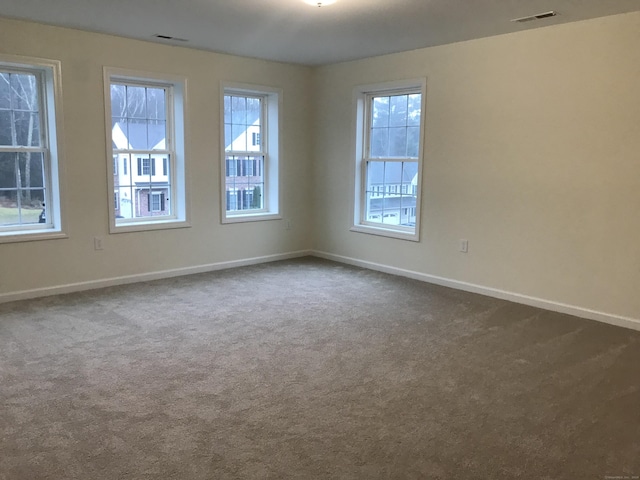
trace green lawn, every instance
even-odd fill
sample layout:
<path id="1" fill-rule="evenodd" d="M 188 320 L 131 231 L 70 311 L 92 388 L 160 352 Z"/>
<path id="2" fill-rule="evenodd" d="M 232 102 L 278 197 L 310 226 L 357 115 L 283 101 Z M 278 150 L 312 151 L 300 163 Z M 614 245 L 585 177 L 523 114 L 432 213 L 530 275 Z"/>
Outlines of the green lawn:
<path id="1" fill-rule="evenodd" d="M 14 224 L 18 224 L 18 209 L 16 208 L 0 207 L 0 226 L 5 225 Z M 22 208 L 22 223 L 38 223 L 40 213 L 42 209 L 38 208 L 34 209 L 30 209 Z"/>

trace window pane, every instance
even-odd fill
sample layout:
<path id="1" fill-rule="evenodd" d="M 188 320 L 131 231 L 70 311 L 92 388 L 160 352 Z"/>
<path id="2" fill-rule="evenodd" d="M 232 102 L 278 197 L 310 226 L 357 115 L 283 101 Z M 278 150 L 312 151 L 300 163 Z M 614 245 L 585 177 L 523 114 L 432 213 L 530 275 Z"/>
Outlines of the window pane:
<path id="1" fill-rule="evenodd" d="M 127 108 L 126 107 L 126 87 L 123 85 L 111 84 L 110 90 L 111 98 L 111 112 L 112 118 L 119 117 L 126 117 Z"/>
<path id="2" fill-rule="evenodd" d="M 123 150 L 131 148 L 129 142 L 129 127 L 127 118 L 117 117 L 113 117 L 112 124 L 112 145 L 114 149 L 119 149 Z"/>
<path id="3" fill-rule="evenodd" d="M 259 210 L 264 208 L 264 156 L 237 156 L 231 155 L 226 157 L 226 177 L 225 181 L 226 199 L 226 211 L 232 211 L 249 210 L 254 209 Z"/>
<path id="4" fill-rule="evenodd" d="M 22 210 L 23 222 L 26 222 L 25 218 L 28 218 L 28 223 L 38 223 L 38 221 L 33 219 L 38 217 L 43 208 L 45 196 L 43 189 L 22 190 Z"/>
<path id="5" fill-rule="evenodd" d="M 408 116 L 407 125 L 412 126 L 420 126 L 421 106 L 421 94 L 412 94 L 408 96 Z"/>
<path id="6" fill-rule="evenodd" d="M 133 218 L 133 200 L 135 197 L 133 194 L 133 186 L 121 186 L 116 188 L 116 192 L 118 200 L 118 207 L 115 212 L 116 219 L 128 219 Z"/>
<path id="7" fill-rule="evenodd" d="M 36 76 L 32 74 L 22 74 L 10 73 L 11 103 L 11 108 L 15 110 L 19 110 L 35 112 L 39 110 L 38 105 L 39 103 Z"/>
<path id="8" fill-rule="evenodd" d="M 12 112 L 8 110 L 0 110 L 0 145 L 6 146 L 10 146 L 14 144 L 14 141 L 12 140 L 12 136 L 15 136 L 15 127 L 12 120 Z"/>
<path id="9" fill-rule="evenodd" d="M 386 187 L 389 187 L 387 193 L 392 193 L 392 190 L 396 190 L 401 185 L 402 181 L 402 173 L 403 169 L 402 166 L 402 162 L 385 162 L 384 175 L 384 182 Z"/>
<path id="10" fill-rule="evenodd" d="M 16 160 L 17 154 L 12 152 L 0 152 L 0 189 L 17 189 L 16 168 Z"/>
<path id="11" fill-rule="evenodd" d="M 131 185 L 123 185 L 119 190 L 120 209 L 119 214 L 121 218 L 134 218 L 171 215 L 171 203 L 170 199 L 171 185 L 171 158 L 164 155 L 139 155 L 135 156 L 135 170 L 136 176 Z M 164 173 L 166 163 L 166 176 Z"/>
<path id="12" fill-rule="evenodd" d="M 166 140 L 166 122 L 163 120 L 149 120 L 147 127 L 147 134 L 148 136 L 147 141 L 148 149 L 157 150 L 162 150 L 167 149 Z"/>
<path id="13" fill-rule="evenodd" d="M 147 118 L 146 99 L 146 87 L 127 86 L 126 89 L 127 97 L 126 95 L 127 103 L 127 117 L 143 119 Z"/>
<path id="14" fill-rule="evenodd" d="M 407 95 L 397 95 L 390 98 L 389 126 L 393 127 L 396 126 L 407 126 Z"/>
<path id="15" fill-rule="evenodd" d="M 385 128 L 389 126 L 389 97 L 376 97 L 373 99 L 372 112 L 372 126 L 375 127 L 385 127 Z"/>
<path id="16" fill-rule="evenodd" d="M 253 125 L 260 125 L 261 121 L 260 114 L 261 116 L 261 99 L 257 98 L 247 98 L 247 123 Z"/>
<path id="17" fill-rule="evenodd" d="M 233 123 L 232 126 L 232 141 L 231 150 L 236 151 L 247 151 L 247 145 L 246 124 L 237 124 Z"/>
<path id="18" fill-rule="evenodd" d="M 371 130 L 370 151 L 370 157 L 388 157 L 389 153 L 389 128 L 375 128 Z"/>
<path id="19" fill-rule="evenodd" d="M 1 152 L 0 157 L 0 226 L 32 224 L 40 223 L 42 213 L 44 205 L 45 193 L 43 188 L 42 153 L 27 153 Z M 44 215 L 42 219 L 44 224 Z"/>
<path id="20" fill-rule="evenodd" d="M 394 128 L 389 128 L 389 144 L 390 142 L 389 155 L 391 157 L 405 157 L 407 149 L 407 131 L 406 127 L 398 127 Z"/>
<path id="21" fill-rule="evenodd" d="M 0 226 L 20 225 L 20 218 L 17 200 L 16 191 L 6 191 L 0 190 Z"/>
<path id="22" fill-rule="evenodd" d="M 392 157 L 399 158 L 407 157 L 418 158 L 420 135 L 420 124 L 421 94 L 402 94 L 400 95 L 373 97 L 370 124 L 370 135 L 369 156 L 376 158 Z"/>
<path id="23" fill-rule="evenodd" d="M 367 181 L 368 189 L 371 190 L 378 186 L 382 186 L 384 183 L 384 166 L 385 162 L 375 162 L 369 161 L 367 165 Z"/>
<path id="24" fill-rule="evenodd" d="M 160 120 L 166 120 L 165 90 L 160 88 L 146 88 L 147 102 L 147 111 L 149 119 Z"/>
<path id="25" fill-rule="evenodd" d="M 40 124 L 38 92 L 35 74 L 18 74 L 6 72 L 1 72 L 0 77 L 0 123 L 0 145 L 27 146 L 40 146 Z"/>
<path id="26" fill-rule="evenodd" d="M 10 109 L 11 105 L 11 92 L 9 74 L 8 72 L 0 72 L 0 109 Z"/>
<path id="27" fill-rule="evenodd" d="M 252 151 L 256 152 L 262 150 L 261 124 L 261 115 L 262 101 L 260 98 L 239 96 L 225 96 L 225 150 L 242 152 L 245 151 Z"/>
<path id="28" fill-rule="evenodd" d="M 238 125 L 247 125 L 247 103 L 245 97 L 232 96 L 232 104 L 231 123 Z"/>
<path id="29" fill-rule="evenodd" d="M 24 146 L 40 146 L 39 113 L 20 111 L 14 112 L 15 126 L 16 141 L 15 145 Z"/>
<path id="30" fill-rule="evenodd" d="M 407 185 L 407 191 L 410 191 L 409 185 L 417 185 L 418 161 L 414 162 L 402 162 L 403 169 L 402 178 L 403 183 Z"/>
<path id="31" fill-rule="evenodd" d="M 368 161 L 365 197 L 365 221 L 389 225 L 402 225 L 410 227 L 415 226 L 415 212 L 416 202 L 418 162 L 396 162 Z"/>
<path id="32" fill-rule="evenodd" d="M 417 158 L 419 154 L 420 128 L 418 127 L 407 127 L 407 151 L 406 156 L 412 158 Z"/>
<path id="33" fill-rule="evenodd" d="M 26 189 L 33 188 L 44 188 L 44 177 L 42 153 L 28 152 L 21 152 L 19 155 L 19 175 L 21 186 Z M 30 200 L 30 195 L 27 194 Z"/>

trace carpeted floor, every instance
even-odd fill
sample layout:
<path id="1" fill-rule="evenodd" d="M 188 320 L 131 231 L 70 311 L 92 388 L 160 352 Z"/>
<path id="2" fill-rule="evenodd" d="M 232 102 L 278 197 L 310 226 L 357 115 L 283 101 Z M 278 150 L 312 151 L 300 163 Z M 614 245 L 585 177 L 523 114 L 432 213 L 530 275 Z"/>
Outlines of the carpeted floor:
<path id="1" fill-rule="evenodd" d="M 629 330 L 312 258 L 302 259 L 0 305 L 0 480 L 241 479 L 593 479 L 640 475 L 640 333 Z"/>

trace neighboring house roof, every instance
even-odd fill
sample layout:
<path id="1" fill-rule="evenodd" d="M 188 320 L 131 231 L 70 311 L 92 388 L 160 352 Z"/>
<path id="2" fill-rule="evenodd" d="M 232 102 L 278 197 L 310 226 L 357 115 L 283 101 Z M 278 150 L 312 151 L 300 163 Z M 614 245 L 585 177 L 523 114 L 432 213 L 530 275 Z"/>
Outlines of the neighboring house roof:
<path id="1" fill-rule="evenodd" d="M 113 148 L 118 149 L 148 150 L 155 149 L 165 149 L 165 145 L 166 127 L 164 123 L 159 124 L 136 122 L 115 122 L 112 127 Z"/>
<path id="2" fill-rule="evenodd" d="M 234 136 L 229 133 L 232 131 L 231 125 L 235 128 L 241 126 L 244 122 L 230 124 L 227 116 L 227 112 L 225 112 L 225 149 L 227 151 L 239 150 L 240 151 L 245 150 L 247 145 L 251 144 L 248 137 L 249 129 L 252 127 L 259 126 L 260 115 L 260 111 L 248 109 L 243 111 L 242 116 L 246 115 L 247 116 L 246 120 L 247 128 L 240 133 Z M 231 143 L 226 143 L 229 138 L 226 137 L 228 133 L 231 138 Z"/>
<path id="3" fill-rule="evenodd" d="M 369 184 L 382 184 L 393 185 L 408 184 L 417 185 L 417 177 L 418 167 L 417 162 L 371 162 L 369 166 L 368 175 Z"/>
<path id="4" fill-rule="evenodd" d="M 238 134 L 233 138 L 231 143 L 225 145 L 225 151 L 241 151 L 250 150 L 250 146 L 254 145 L 253 142 L 253 138 L 249 136 L 251 132 L 252 133 L 260 133 L 259 121 L 257 118 L 251 125 L 247 125 L 247 129 Z M 225 132 L 232 129 L 225 128 Z M 238 125 L 234 125 L 234 127 L 238 127 Z"/>

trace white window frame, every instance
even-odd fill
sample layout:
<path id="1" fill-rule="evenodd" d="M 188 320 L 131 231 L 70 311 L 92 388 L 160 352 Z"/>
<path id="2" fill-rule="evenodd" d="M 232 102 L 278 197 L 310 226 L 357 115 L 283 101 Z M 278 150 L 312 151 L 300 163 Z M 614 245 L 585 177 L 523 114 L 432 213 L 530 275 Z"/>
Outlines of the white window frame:
<path id="1" fill-rule="evenodd" d="M 359 86 L 354 89 L 355 121 L 354 153 L 355 161 L 355 172 L 353 214 L 353 224 L 349 231 L 418 242 L 420 238 L 420 210 L 422 193 L 426 113 L 426 78 L 414 79 Z M 366 170 L 368 161 L 384 161 L 389 162 L 418 161 L 417 181 L 416 220 L 414 228 L 365 221 L 366 207 Z M 370 99 L 379 96 L 421 92 L 420 138 L 418 158 L 369 158 L 369 142 L 371 114 L 370 109 Z"/>
<path id="2" fill-rule="evenodd" d="M 0 54 L 0 66 L 4 70 L 10 70 L 19 73 L 35 74 L 38 79 L 39 97 L 40 103 L 39 107 L 41 122 L 40 128 L 41 142 L 40 147 L 0 147 L 0 151 L 6 152 L 23 151 L 35 151 L 42 153 L 46 173 L 44 178 L 46 223 L 11 226 L 0 226 L 0 243 L 6 243 L 65 238 L 62 209 L 63 211 L 64 190 L 61 185 L 63 176 L 63 123 L 61 61 L 21 56 Z"/>
<path id="3" fill-rule="evenodd" d="M 186 141 L 185 136 L 186 127 L 187 81 L 185 77 L 168 74 L 152 73 L 112 67 L 104 67 L 105 120 L 107 144 L 107 157 L 111 158 L 114 153 L 111 126 L 112 120 L 110 87 L 112 82 L 137 86 L 167 88 L 166 109 L 167 141 L 166 150 L 153 151 L 151 155 L 161 155 L 165 154 L 174 160 L 169 162 L 169 176 L 171 180 L 170 197 L 170 216 L 153 216 L 137 218 L 117 219 L 114 210 L 114 184 L 113 175 L 108 175 L 109 209 L 109 225 L 110 233 L 123 233 L 127 232 L 190 227 L 188 212 L 189 199 L 187 189 Z M 141 151 L 129 150 L 133 158 Z M 132 161 L 129 170 L 137 168 L 137 164 Z"/>
<path id="4" fill-rule="evenodd" d="M 221 156 L 220 167 L 220 199 L 221 223 L 226 224 L 255 221 L 274 220 L 283 219 L 280 210 L 281 200 L 280 177 L 280 143 L 281 139 L 280 128 L 282 124 L 280 116 L 282 111 L 282 89 L 272 87 L 226 82 L 221 82 L 220 93 Z M 224 101 L 224 95 L 250 96 L 263 98 L 260 141 L 261 150 L 257 152 L 232 152 L 232 154 L 250 156 L 264 156 L 264 183 L 263 196 L 264 208 L 260 210 L 226 211 L 226 157 L 230 152 L 225 152 Z"/>

